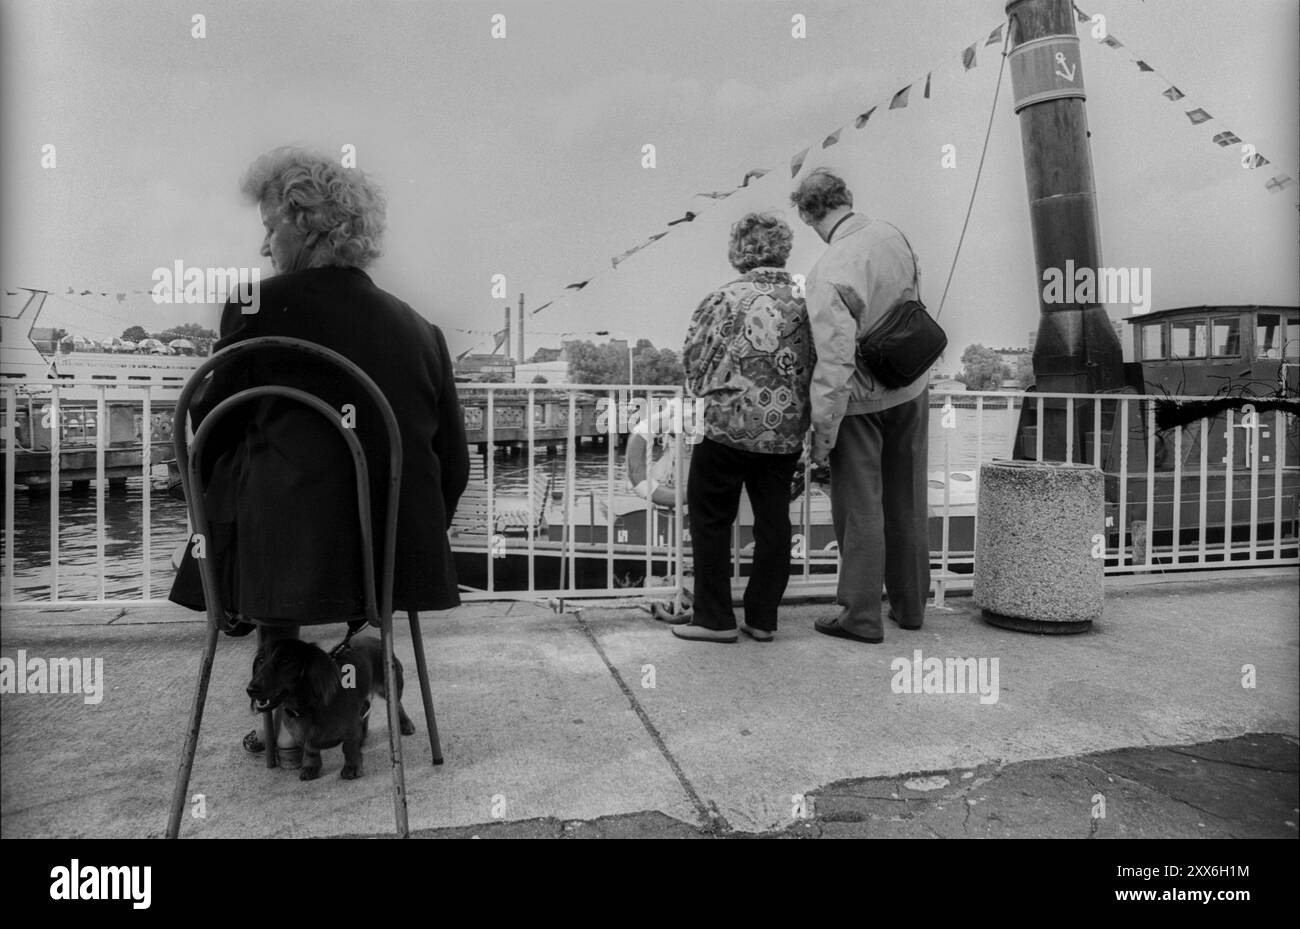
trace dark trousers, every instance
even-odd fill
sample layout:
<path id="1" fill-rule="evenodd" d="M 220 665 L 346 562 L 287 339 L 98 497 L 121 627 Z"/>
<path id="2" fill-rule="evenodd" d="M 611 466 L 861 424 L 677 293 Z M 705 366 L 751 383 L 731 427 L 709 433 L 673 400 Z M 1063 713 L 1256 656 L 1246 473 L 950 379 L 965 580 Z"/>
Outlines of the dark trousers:
<path id="1" fill-rule="evenodd" d="M 766 454 L 738 449 L 705 438 L 695 447 L 691 459 L 687 496 L 694 567 L 694 624 L 712 629 L 735 629 L 737 625 L 732 606 L 732 528 L 738 512 L 742 485 L 748 494 L 754 516 L 754 549 L 752 569 L 744 595 L 745 624 L 757 629 L 776 631 L 777 611 L 788 582 L 791 557 L 791 525 L 789 515 L 792 479 L 799 454 Z"/>
<path id="2" fill-rule="evenodd" d="M 881 412 L 844 416 L 830 457 L 832 516 L 841 559 L 837 595 L 840 627 L 859 635 L 874 637 L 882 636 L 881 593 L 884 587 L 895 619 L 905 627 L 921 626 L 930 583 L 927 488 L 928 428 L 928 388 L 919 397 Z"/>

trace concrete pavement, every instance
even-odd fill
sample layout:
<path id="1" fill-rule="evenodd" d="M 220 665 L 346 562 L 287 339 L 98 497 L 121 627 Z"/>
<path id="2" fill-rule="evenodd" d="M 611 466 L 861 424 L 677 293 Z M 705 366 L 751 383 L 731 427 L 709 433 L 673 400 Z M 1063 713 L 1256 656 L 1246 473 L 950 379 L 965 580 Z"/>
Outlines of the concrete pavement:
<path id="1" fill-rule="evenodd" d="M 1296 572 L 1276 569 L 1108 580 L 1104 616 L 1090 633 L 1067 637 L 1026 635 L 989 626 L 969 599 L 951 598 L 914 633 L 888 626 L 884 645 L 860 645 L 815 634 L 811 624 L 827 605 L 789 605 L 772 644 L 684 642 L 642 610 L 592 607 L 560 615 L 536 604 L 474 604 L 423 619 L 446 765 L 430 765 L 408 632 L 402 616 L 395 646 L 409 673 L 405 704 L 418 730 L 404 741 L 410 822 L 417 835 L 1098 835 L 1296 835 L 1300 677 Z M 167 604 L 134 608 L 52 606 L 6 610 L 0 625 L 0 658 L 102 657 L 106 688 L 97 705 L 78 694 L 5 693 L 0 699 L 0 836 L 135 837 L 161 836 L 203 636 L 202 616 Z M 254 640 L 221 638 L 190 792 L 205 815 L 187 818 L 182 835 L 270 837 L 388 834 L 393 822 L 384 728 L 373 726 L 362 780 L 341 781 L 339 749 L 325 751 L 323 778 L 307 784 L 242 752 L 239 739 L 255 722 L 244 697 Z M 928 658 L 975 660 L 954 668 L 984 668 L 984 693 L 897 692 Z M 341 636 L 318 628 L 305 634 L 328 647 Z"/>

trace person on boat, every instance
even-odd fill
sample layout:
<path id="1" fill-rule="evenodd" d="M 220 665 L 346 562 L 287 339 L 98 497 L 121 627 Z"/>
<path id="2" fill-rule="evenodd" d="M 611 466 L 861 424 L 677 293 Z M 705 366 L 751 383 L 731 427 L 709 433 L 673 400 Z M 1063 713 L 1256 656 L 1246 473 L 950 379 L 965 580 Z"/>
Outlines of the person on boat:
<path id="1" fill-rule="evenodd" d="M 676 397 L 663 398 L 651 397 L 647 405 L 648 409 L 631 428 L 624 454 L 629 485 L 634 493 L 658 507 L 675 508 L 678 497 L 676 487 L 679 447 L 681 451 L 681 469 L 684 481 L 689 472 L 692 448 L 697 439 L 693 405 L 688 403 L 684 407 Z M 663 445 L 663 451 L 656 456 L 654 450 L 655 445 Z"/>
<path id="2" fill-rule="evenodd" d="M 241 182 L 244 195 L 259 205 L 265 233 L 260 254 L 270 258 L 276 276 L 261 281 L 255 313 L 232 301 L 224 307 L 217 350 L 257 336 L 282 336 L 314 342 L 346 357 L 372 378 L 392 408 L 400 428 L 402 459 L 393 601 L 396 611 L 446 610 L 460 603 L 447 531 L 469 474 L 468 451 L 451 361 L 442 332 L 405 303 L 376 286 L 364 269 L 379 255 L 385 215 L 384 199 L 366 177 L 326 156 L 280 147 L 256 159 Z M 284 398 L 264 398 L 233 412 L 213 435 L 202 462 L 211 530 L 206 556 L 215 559 L 224 606 L 239 616 L 226 632 L 243 635 L 260 624 L 264 641 L 297 637 L 300 623 L 355 620 L 364 616 L 361 547 L 353 461 L 339 433 L 316 412 Z M 334 370 L 295 354 L 275 364 L 265 356 L 221 369 L 196 395 L 190 413 L 195 428 L 220 400 L 250 386 L 273 383 L 304 389 L 338 409 L 353 404 L 356 434 L 368 456 L 376 578 L 381 572 L 388 471 L 388 436 L 378 411 Z M 187 549 L 169 598 L 192 609 L 205 609 L 204 593 L 192 551 Z M 244 739 L 249 752 L 264 751 L 255 731 Z M 277 745 L 292 748 L 292 736 L 281 727 Z"/>
<path id="3" fill-rule="evenodd" d="M 784 267 L 793 243 L 792 229 L 776 215 L 751 213 L 738 220 L 731 229 L 729 259 L 741 276 L 708 295 L 697 308 L 690 323 L 683 352 L 687 391 L 704 402 L 702 436 L 692 455 L 687 493 L 694 567 L 694 612 L 691 623 L 673 626 L 673 633 L 684 640 L 736 642 L 738 626 L 732 605 L 732 529 L 738 513 L 742 488 L 747 492 L 753 511 L 755 544 L 752 569 L 744 596 L 744 619 L 738 628 L 758 641 L 770 641 L 777 627 L 778 608 L 788 583 L 791 554 L 791 484 L 809 424 L 808 389 L 814 361 L 805 301 Z"/>
<path id="4" fill-rule="evenodd" d="M 814 466 L 830 462 L 832 516 L 841 558 L 837 595 L 838 615 L 815 621 L 817 632 L 866 643 L 882 643 L 881 595 L 882 583 L 889 597 L 891 619 L 906 630 L 921 628 L 929 586 L 928 516 L 927 507 L 928 395 L 926 375 L 901 388 L 890 389 L 877 382 L 857 354 L 857 343 L 896 305 L 919 297 L 919 272 L 909 244 L 896 227 L 853 211 L 853 196 L 841 177 L 819 168 L 807 176 L 790 197 L 802 220 L 829 246 L 807 277 L 807 304 L 817 356 L 811 391 L 813 438 L 809 455 Z"/>
<path id="5" fill-rule="evenodd" d="M 674 519 L 679 497 L 684 512 L 687 504 L 685 492 L 676 490 L 679 458 L 683 486 L 689 473 L 692 451 L 699 438 L 699 403 L 683 403 L 676 397 L 662 398 L 650 397 L 630 430 L 624 456 L 629 486 L 636 495 L 650 502 L 647 512 L 647 539 L 652 537 L 652 521 L 661 518 L 654 510 L 662 511 L 664 519 Z M 656 620 L 672 625 L 689 623 L 693 610 L 690 571 L 682 578 L 683 588 L 679 598 L 650 599 L 646 607 Z M 653 581 L 646 579 L 647 587 L 659 583 L 671 584 L 676 578 L 667 577 Z M 663 449 L 656 455 L 656 446 Z"/>

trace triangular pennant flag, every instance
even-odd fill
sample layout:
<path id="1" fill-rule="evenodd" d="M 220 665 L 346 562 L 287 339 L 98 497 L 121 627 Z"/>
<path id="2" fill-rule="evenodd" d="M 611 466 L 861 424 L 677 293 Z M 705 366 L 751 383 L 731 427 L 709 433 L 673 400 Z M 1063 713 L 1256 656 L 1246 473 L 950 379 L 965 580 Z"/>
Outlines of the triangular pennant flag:
<path id="1" fill-rule="evenodd" d="M 1078 21 L 1082 23 L 1090 22 L 1091 17 L 1076 6 L 1074 8 Z"/>
<path id="2" fill-rule="evenodd" d="M 907 106 L 909 93 L 911 84 L 896 93 L 890 103 L 889 109 L 904 108 Z"/>
<path id="3" fill-rule="evenodd" d="M 115 295 L 118 303 L 124 302 L 127 294 L 120 292 Z"/>
<path id="4" fill-rule="evenodd" d="M 1198 125 L 1213 118 L 1203 109 L 1199 107 L 1190 111 L 1185 112 L 1193 125 Z"/>
<path id="5" fill-rule="evenodd" d="M 768 171 L 768 169 L 751 169 L 744 177 L 741 187 L 747 187 L 751 179 L 756 180 L 764 176 Z"/>
<path id="6" fill-rule="evenodd" d="M 1161 94 L 1171 101 L 1176 101 L 1181 99 L 1185 96 L 1175 85 L 1170 87 Z"/>
<path id="7" fill-rule="evenodd" d="M 535 315 L 539 313 L 543 310 L 547 308 L 556 301 L 552 300 L 544 304 L 531 311 L 531 315 Z"/>
<path id="8" fill-rule="evenodd" d="M 1226 147 L 1230 145 L 1240 143 L 1242 140 L 1230 131 L 1225 131 L 1215 135 L 1212 140 L 1222 147 Z"/>
<path id="9" fill-rule="evenodd" d="M 695 194 L 698 196 L 714 199 L 724 199 L 734 193 L 734 191 L 714 191 L 710 192 L 702 192 Z"/>
<path id="10" fill-rule="evenodd" d="M 655 234 L 644 242 L 637 245 L 611 260 L 615 269 L 620 263 L 625 260 L 633 254 L 648 246 L 668 233 L 666 232 Z"/>
<path id="11" fill-rule="evenodd" d="M 79 295 L 88 295 L 92 294 L 92 291 L 88 290 L 82 290 Z"/>
<path id="12" fill-rule="evenodd" d="M 963 50 L 962 59 L 965 70 L 969 70 L 976 66 L 976 45 L 971 45 Z"/>
<path id="13" fill-rule="evenodd" d="M 826 137 L 822 144 L 823 149 L 835 144 L 839 141 L 839 137 L 842 127 Z"/>
<path id="14" fill-rule="evenodd" d="M 1140 60 L 1136 60 L 1139 71 L 1146 72 L 1152 72 L 1155 70 L 1144 61 Z"/>
<path id="15" fill-rule="evenodd" d="M 796 176 L 801 168 L 807 155 L 808 149 L 805 149 L 792 158 L 791 163 L 791 177 Z"/>
<path id="16" fill-rule="evenodd" d="M 74 290 L 70 285 L 67 290 L 67 294 L 74 294 L 75 292 Z"/>
<path id="17" fill-rule="evenodd" d="M 455 357 L 455 361 L 459 362 L 471 353 L 474 347 L 475 346 L 471 346 L 471 348 L 467 349 Z"/>
<path id="18" fill-rule="evenodd" d="M 503 329 L 493 334 L 494 344 L 490 354 L 495 354 L 506 340 L 509 333 L 509 329 Z"/>
<path id="19" fill-rule="evenodd" d="M 1112 35 L 1108 35 L 1100 40 L 1102 44 L 1106 45 L 1112 48 L 1119 48 L 1123 47 L 1121 42 Z"/>
<path id="20" fill-rule="evenodd" d="M 1270 163 L 1268 159 L 1259 154 L 1256 154 L 1253 159 L 1252 168 L 1257 168 Z"/>
<path id="21" fill-rule="evenodd" d="M 1000 24 L 988 37 L 985 44 L 986 46 L 995 44 L 1002 41 L 1002 27 Z"/>
<path id="22" fill-rule="evenodd" d="M 929 99 L 931 95 L 931 73 L 927 73 L 926 81 L 923 96 L 925 99 Z"/>
<path id="23" fill-rule="evenodd" d="M 587 279 L 582 281 L 570 284 L 566 286 L 565 290 L 581 290 L 589 283 L 591 279 Z M 688 217 L 693 215 L 688 213 Z"/>
<path id="24" fill-rule="evenodd" d="M 871 109 L 858 116 L 855 121 L 855 129 L 861 129 L 866 124 L 877 107 L 872 107 Z"/>
<path id="25" fill-rule="evenodd" d="M 666 225 L 671 226 L 682 223 L 691 222 L 696 218 L 697 214 L 688 210 L 683 217 L 673 221 L 671 221 Z"/>
<path id="26" fill-rule="evenodd" d="M 1265 187 L 1272 192 L 1279 192 L 1296 182 L 1288 175 L 1278 175 L 1266 182 Z"/>

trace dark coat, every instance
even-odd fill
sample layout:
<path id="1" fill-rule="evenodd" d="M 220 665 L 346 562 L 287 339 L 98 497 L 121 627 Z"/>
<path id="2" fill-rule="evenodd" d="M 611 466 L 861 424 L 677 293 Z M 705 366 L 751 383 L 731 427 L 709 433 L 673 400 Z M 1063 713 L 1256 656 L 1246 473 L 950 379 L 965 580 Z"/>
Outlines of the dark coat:
<path id="1" fill-rule="evenodd" d="M 250 618 L 313 622 L 359 617 L 363 612 L 361 549 L 352 459 L 338 431 L 317 413 L 289 400 L 263 399 L 229 415 L 205 449 L 203 465 L 211 533 L 207 556 L 216 559 L 225 607 Z M 217 349 L 262 335 L 298 338 L 330 348 L 354 362 L 375 381 L 392 408 L 400 428 L 403 456 L 393 604 L 396 610 L 442 610 L 460 604 L 447 531 L 468 478 L 468 449 L 449 354 L 441 331 L 401 301 L 376 287 L 361 269 L 317 268 L 280 275 L 261 282 L 259 312 L 244 316 L 236 303 L 225 306 Z M 365 398 L 314 359 L 276 353 L 235 362 L 198 392 L 191 407 L 194 427 L 220 400 L 252 385 L 283 384 L 312 392 L 340 411 L 349 403 L 356 407 L 355 431 L 367 453 L 371 475 L 376 579 L 380 583 L 388 455 L 382 420 Z M 205 608 L 198 567 L 188 547 L 169 599 L 193 609 Z"/>

